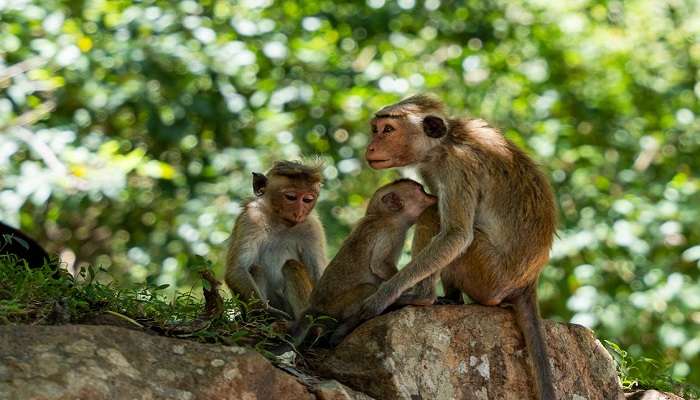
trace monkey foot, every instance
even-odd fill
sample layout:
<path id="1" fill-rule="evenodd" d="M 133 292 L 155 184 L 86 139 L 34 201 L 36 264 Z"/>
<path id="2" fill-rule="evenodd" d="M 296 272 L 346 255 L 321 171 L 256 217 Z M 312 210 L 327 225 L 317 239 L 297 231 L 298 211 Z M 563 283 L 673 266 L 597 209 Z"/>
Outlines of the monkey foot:
<path id="1" fill-rule="evenodd" d="M 419 306 L 426 306 L 433 305 L 436 300 L 434 297 L 429 297 L 419 296 L 410 294 L 408 295 L 402 295 L 396 300 L 395 304 L 402 306 L 410 305 Z"/>
<path id="2" fill-rule="evenodd" d="M 463 299 L 454 299 L 447 297 L 438 297 L 434 304 L 437 305 L 463 305 L 464 303 Z"/>

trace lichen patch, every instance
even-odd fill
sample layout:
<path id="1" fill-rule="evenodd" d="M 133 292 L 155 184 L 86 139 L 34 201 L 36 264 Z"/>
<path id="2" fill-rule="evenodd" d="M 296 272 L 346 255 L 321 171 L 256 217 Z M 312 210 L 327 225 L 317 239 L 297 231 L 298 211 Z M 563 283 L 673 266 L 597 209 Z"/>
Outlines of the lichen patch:
<path id="1" fill-rule="evenodd" d="M 118 371 L 132 378 L 136 378 L 139 374 L 137 370 L 132 366 L 120 351 L 114 348 L 104 348 L 97 350 L 97 354 L 105 359 L 114 366 L 117 367 Z"/>
<path id="2" fill-rule="evenodd" d="M 96 351 L 97 347 L 94 343 L 84 339 L 81 339 L 65 346 L 64 348 L 66 352 L 74 354 L 85 355 L 92 355 Z"/>
<path id="3" fill-rule="evenodd" d="M 185 353 L 185 346 L 183 345 L 181 345 L 177 344 L 179 345 L 174 345 L 172 348 L 173 353 L 180 355 L 184 355 Z"/>
<path id="4" fill-rule="evenodd" d="M 460 375 L 464 375 L 467 371 L 467 365 L 466 361 L 461 361 L 458 366 L 458 372 Z"/>

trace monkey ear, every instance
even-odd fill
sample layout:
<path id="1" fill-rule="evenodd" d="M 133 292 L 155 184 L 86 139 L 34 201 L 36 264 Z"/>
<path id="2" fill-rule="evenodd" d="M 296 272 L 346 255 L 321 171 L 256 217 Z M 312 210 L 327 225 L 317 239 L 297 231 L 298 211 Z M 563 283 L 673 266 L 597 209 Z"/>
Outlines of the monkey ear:
<path id="1" fill-rule="evenodd" d="M 439 138 L 443 136 L 447 133 L 447 127 L 443 119 L 439 117 L 431 115 L 427 115 L 422 121 L 423 129 L 427 136 L 434 138 Z"/>
<path id="2" fill-rule="evenodd" d="M 403 210 L 404 204 L 400 197 L 394 192 L 390 192 L 381 198 L 382 203 L 384 203 L 390 211 L 395 212 Z"/>
<path id="3" fill-rule="evenodd" d="M 263 174 L 255 172 L 252 173 L 253 177 L 253 186 L 254 194 L 258 197 L 262 196 L 264 194 L 265 188 L 267 184 L 267 177 Z"/>

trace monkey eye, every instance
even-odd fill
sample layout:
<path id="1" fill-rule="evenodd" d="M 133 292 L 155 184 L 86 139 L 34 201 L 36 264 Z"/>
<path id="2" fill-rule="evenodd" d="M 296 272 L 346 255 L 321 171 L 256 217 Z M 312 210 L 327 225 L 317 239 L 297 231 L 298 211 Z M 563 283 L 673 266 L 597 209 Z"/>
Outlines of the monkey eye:
<path id="1" fill-rule="evenodd" d="M 378 131 L 378 129 L 376 125 L 372 125 L 371 129 L 372 133 L 377 133 Z"/>
<path id="2" fill-rule="evenodd" d="M 315 198 L 312 196 L 307 196 L 302 199 L 304 203 L 311 203 L 313 202 Z"/>
<path id="3" fill-rule="evenodd" d="M 292 193 L 285 193 L 284 195 L 287 200 L 292 201 L 296 201 L 298 196 Z"/>
<path id="4" fill-rule="evenodd" d="M 396 129 L 393 126 L 389 125 L 385 125 L 383 129 L 383 133 L 389 133 L 394 131 Z"/>

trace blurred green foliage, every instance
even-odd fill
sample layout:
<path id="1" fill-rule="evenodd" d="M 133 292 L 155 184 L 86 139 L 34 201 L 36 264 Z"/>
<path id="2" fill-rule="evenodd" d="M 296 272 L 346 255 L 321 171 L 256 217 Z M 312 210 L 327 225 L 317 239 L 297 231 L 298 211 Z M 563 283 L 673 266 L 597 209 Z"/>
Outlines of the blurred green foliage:
<path id="1" fill-rule="evenodd" d="M 674 377 L 700 382 L 700 185 L 697 174 L 700 163 L 700 7 L 694 0 L 570 1 L 460 1 L 440 0 L 294 1 L 290 0 L 110 1 L 2 0 L 0 8 L 0 219 L 23 228 L 70 263 L 92 263 L 110 270 L 102 279 L 115 279 L 124 284 L 144 281 L 186 288 L 197 278 L 186 269 L 201 254 L 219 263 L 241 201 L 251 195 L 250 172 L 265 170 L 272 160 L 318 154 L 326 160 L 326 181 L 319 206 L 333 253 L 375 188 L 398 173 L 370 171 L 362 161 L 371 112 L 410 93 L 430 91 L 444 98 L 453 111 L 485 117 L 541 162 L 556 190 L 561 217 L 559 236 L 541 283 L 541 306 L 544 317 L 585 324 L 628 349 L 630 354 L 669 361 Z"/>

